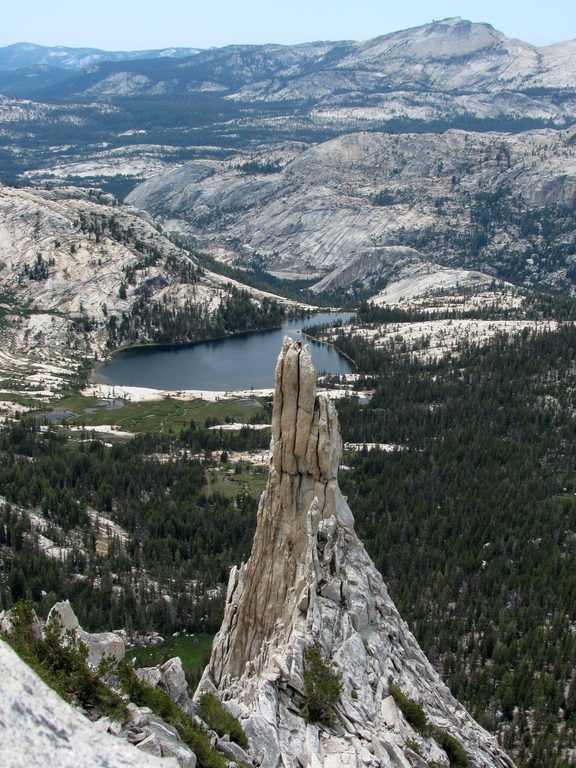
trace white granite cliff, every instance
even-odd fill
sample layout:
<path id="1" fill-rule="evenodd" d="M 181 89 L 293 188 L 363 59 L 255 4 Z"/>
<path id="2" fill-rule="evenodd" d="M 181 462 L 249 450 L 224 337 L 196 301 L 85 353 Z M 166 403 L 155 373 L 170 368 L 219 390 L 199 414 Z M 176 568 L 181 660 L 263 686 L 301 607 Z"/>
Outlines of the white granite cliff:
<path id="1" fill-rule="evenodd" d="M 508 768 L 514 765 L 489 734 L 477 724 L 443 684 L 398 613 L 379 574 L 354 531 L 353 516 L 339 488 L 336 476 L 342 447 L 336 410 L 329 400 L 316 392 L 315 374 L 309 349 L 285 339 L 277 364 L 272 429 L 272 462 L 267 487 L 261 498 L 252 553 L 247 563 L 231 571 L 222 626 L 214 641 L 211 658 L 196 694 L 211 689 L 239 717 L 251 743 L 251 750 L 264 768 L 340 766 L 425 767 L 431 763 L 449 766 L 449 758 L 433 736 L 425 737 L 412 729 L 389 694 L 390 682 L 422 707 L 430 723 L 447 732 L 465 747 L 470 765 L 479 768 Z M 303 652 L 317 641 L 341 679 L 342 690 L 331 727 L 307 723 L 301 713 L 305 693 Z"/>

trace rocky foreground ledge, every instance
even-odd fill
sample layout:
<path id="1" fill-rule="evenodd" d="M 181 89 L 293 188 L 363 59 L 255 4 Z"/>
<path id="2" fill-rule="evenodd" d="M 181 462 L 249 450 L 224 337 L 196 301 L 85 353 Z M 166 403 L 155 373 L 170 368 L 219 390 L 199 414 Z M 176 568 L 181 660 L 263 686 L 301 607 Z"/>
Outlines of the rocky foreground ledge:
<path id="1" fill-rule="evenodd" d="M 263 768 L 362 766 L 410 768 L 454 764 L 446 738 L 458 741 L 466 752 L 465 764 L 479 768 L 509 768 L 514 765 L 498 746 L 495 739 L 480 727 L 452 695 L 431 666 L 393 604 L 382 579 L 354 531 L 354 519 L 336 481 L 342 446 L 336 410 L 326 397 L 316 394 L 316 379 L 309 349 L 286 338 L 277 363 L 272 428 L 272 459 L 268 485 L 261 498 L 252 553 L 247 563 L 231 571 L 223 622 L 197 693 L 213 691 L 240 720 L 250 741 L 251 751 Z M 318 650 L 339 682 L 340 691 L 331 716 L 322 724 L 307 721 L 303 714 L 310 701 L 310 650 Z M 418 705 L 427 722 L 425 727 L 410 724 L 398 703 L 400 697 Z"/>
<path id="2" fill-rule="evenodd" d="M 5 768 L 24 768 L 28 766 L 44 766 L 54 768 L 180 768 L 176 759 L 160 759 L 135 748 L 126 741 L 116 738 L 85 718 L 79 711 L 67 703 L 47 685 L 24 663 L 10 646 L 0 639 L 0 668 L 3 672 L 0 701 L 0 764 Z"/>

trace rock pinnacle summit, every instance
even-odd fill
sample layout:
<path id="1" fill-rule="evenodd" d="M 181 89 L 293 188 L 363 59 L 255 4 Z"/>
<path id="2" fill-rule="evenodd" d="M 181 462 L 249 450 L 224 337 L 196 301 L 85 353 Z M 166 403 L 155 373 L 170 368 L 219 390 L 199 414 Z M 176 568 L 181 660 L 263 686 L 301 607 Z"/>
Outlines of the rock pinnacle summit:
<path id="1" fill-rule="evenodd" d="M 433 669 L 389 597 L 385 584 L 355 533 L 353 516 L 338 486 L 337 475 L 342 446 L 336 408 L 325 396 L 316 392 L 316 377 L 309 348 L 286 337 L 277 362 L 272 422 L 271 465 L 267 487 L 261 496 L 252 551 L 248 562 L 231 570 L 223 621 L 197 693 L 211 690 L 240 720 L 250 742 L 250 751 L 264 768 L 362 766 L 425 768 L 430 764 L 445 766 L 454 765 L 450 750 L 456 745 L 464 749 L 470 768 L 513 768 L 512 761 L 454 698 Z M 340 694 L 328 723 L 308 722 L 304 716 L 307 693 L 306 672 L 307 650 L 316 647 L 340 682 Z M 426 728 L 411 725 L 392 694 L 398 691 L 425 714 Z"/>

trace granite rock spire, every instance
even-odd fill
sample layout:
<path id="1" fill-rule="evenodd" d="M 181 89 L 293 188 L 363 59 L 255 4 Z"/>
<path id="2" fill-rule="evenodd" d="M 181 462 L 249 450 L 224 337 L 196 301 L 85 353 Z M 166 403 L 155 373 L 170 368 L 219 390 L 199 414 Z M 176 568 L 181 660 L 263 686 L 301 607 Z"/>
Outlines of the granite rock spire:
<path id="1" fill-rule="evenodd" d="M 490 735 L 480 727 L 450 693 L 424 655 L 391 600 L 382 579 L 354 531 L 353 516 L 338 486 L 337 473 L 342 447 L 336 409 L 325 396 L 316 394 L 316 379 L 309 348 L 286 338 L 277 362 L 272 425 L 272 458 L 268 484 L 260 500 L 252 553 L 247 563 L 231 571 L 222 626 L 214 641 L 211 658 L 197 692 L 214 691 L 240 720 L 263 768 L 286 766 L 378 766 L 425 767 L 430 761 L 447 766 L 450 762 L 437 734 L 447 733 L 465 748 L 470 766 L 481 768 L 510 768 L 513 764 Z M 341 693 L 330 725 L 308 724 L 301 713 L 307 696 L 304 674 L 306 649 L 317 643 L 341 680 Z M 437 737 L 421 734 L 408 723 L 390 694 L 392 684 L 422 708 Z"/>

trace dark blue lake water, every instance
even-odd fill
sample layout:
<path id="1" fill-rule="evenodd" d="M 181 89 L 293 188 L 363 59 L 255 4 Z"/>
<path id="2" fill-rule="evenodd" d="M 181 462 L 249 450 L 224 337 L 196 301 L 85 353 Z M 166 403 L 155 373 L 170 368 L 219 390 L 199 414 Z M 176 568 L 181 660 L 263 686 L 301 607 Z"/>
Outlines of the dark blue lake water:
<path id="1" fill-rule="evenodd" d="M 308 325 L 340 321 L 345 323 L 352 317 L 352 313 L 319 313 L 307 318 L 289 321 L 280 329 L 270 331 L 249 333 L 217 340 L 186 345 L 142 347 L 125 350 L 115 355 L 110 361 L 99 366 L 92 375 L 93 381 L 115 385 L 147 387 L 169 390 L 190 389 L 220 390 L 255 389 L 272 387 L 276 362 L 285 334 L 295 338 L 301 338 L 299 331 Z M 345 373 L 352 371 L 349 363 L 331 347 L 302 339 L 310 344 L 315 367 L 318 372 Z"/>

